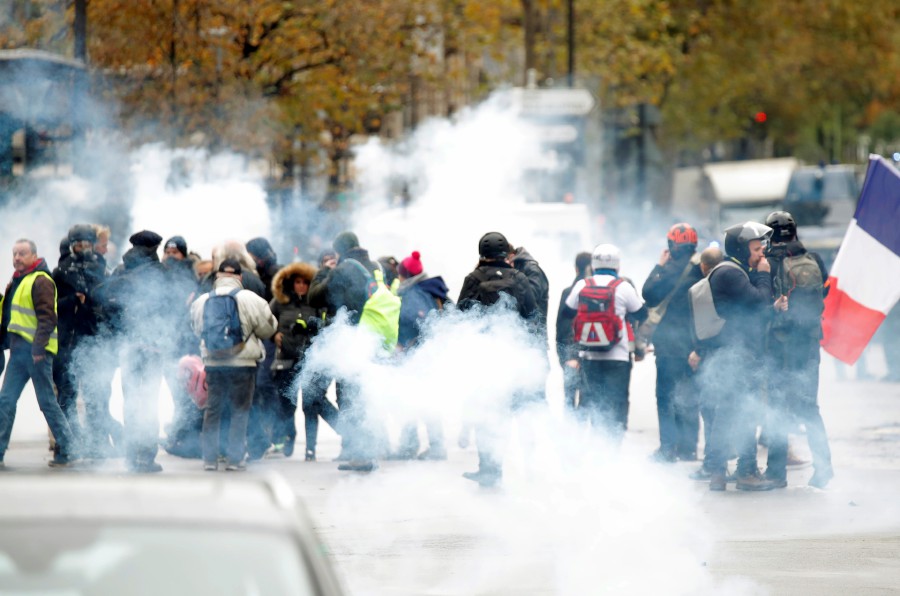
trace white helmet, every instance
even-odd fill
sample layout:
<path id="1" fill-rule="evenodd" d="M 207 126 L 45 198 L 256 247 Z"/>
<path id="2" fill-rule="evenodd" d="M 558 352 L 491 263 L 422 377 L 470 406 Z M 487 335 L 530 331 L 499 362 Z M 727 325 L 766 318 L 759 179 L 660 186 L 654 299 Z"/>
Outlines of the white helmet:
<path id="1" fill-rule="evenodd" d="M 620 251 L 615 245 L 609 244 L 599 244 L 593 251 L 591 261 L 592 270 L 605 269 L 611 269 L 618 272 L 620 267 Z"/>

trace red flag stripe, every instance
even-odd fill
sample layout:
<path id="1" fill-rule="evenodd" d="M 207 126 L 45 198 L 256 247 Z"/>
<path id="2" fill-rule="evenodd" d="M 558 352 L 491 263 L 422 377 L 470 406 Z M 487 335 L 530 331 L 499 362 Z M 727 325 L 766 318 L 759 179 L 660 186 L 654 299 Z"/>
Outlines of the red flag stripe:
<path id="1" fill-rule="evenodd" d="M 866 307 L 849 297 L 840 287 L 838 278 L 829 277 L 830 290 L 825 300 L 823 319 L 823 333 L 822 346 L 831 355 L 848 364 L 854 364 L 886 316 L 883 312 Z"/>

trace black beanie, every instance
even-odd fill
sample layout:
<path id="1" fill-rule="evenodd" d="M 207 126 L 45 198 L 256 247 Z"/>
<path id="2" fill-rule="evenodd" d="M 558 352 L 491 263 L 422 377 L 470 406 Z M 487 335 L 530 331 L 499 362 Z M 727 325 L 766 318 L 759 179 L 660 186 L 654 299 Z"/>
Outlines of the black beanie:
<path id="1" fill-rule="evenodd" d="M 339 255 L 344 256 L 352 249 L 357 248 L 360 246 L 357 235 L 350 231 L 346 231 L 339 234 L 333 241 L 333 248 Z"/>
<path id="2" fill-rule="evenodd" d="M 165 248 L 176 248 L 184 257 L 188 256 L 187 244 L 184 238 L 180 236 L 174 236 L 165 242 Z"/>

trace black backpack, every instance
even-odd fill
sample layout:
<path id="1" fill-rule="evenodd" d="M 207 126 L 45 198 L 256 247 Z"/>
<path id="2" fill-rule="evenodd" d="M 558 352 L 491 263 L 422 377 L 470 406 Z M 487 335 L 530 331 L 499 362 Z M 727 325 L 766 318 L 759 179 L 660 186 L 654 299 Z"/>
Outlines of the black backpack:
<path id="1" fill-rule="evenodd" d="M 501 300 L 501 294 L 506 294 L 518 306 L 515 273 L 515 269 L 493 268 L 488 271 L 478 268 L 471 275 L 479 282 L 472 300 L 481 304 L 486 307 L 495 304 Z"/>

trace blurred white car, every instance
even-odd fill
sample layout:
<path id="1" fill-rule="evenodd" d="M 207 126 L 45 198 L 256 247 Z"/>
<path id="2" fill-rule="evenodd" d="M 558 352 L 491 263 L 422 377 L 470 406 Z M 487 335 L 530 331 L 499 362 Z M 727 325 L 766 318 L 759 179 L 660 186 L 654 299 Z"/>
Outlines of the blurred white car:
<path id="1" fill-rule="evenodd" d="M 176 595 L 266 595 L 336 595 L 344 593 L 309 519 L 283 479 L 253 475 L 125 477 L 81 474 L 23 475 L 3 474 L 0 478 L 0 595 L 34 594 L 67 596 Z"/>

